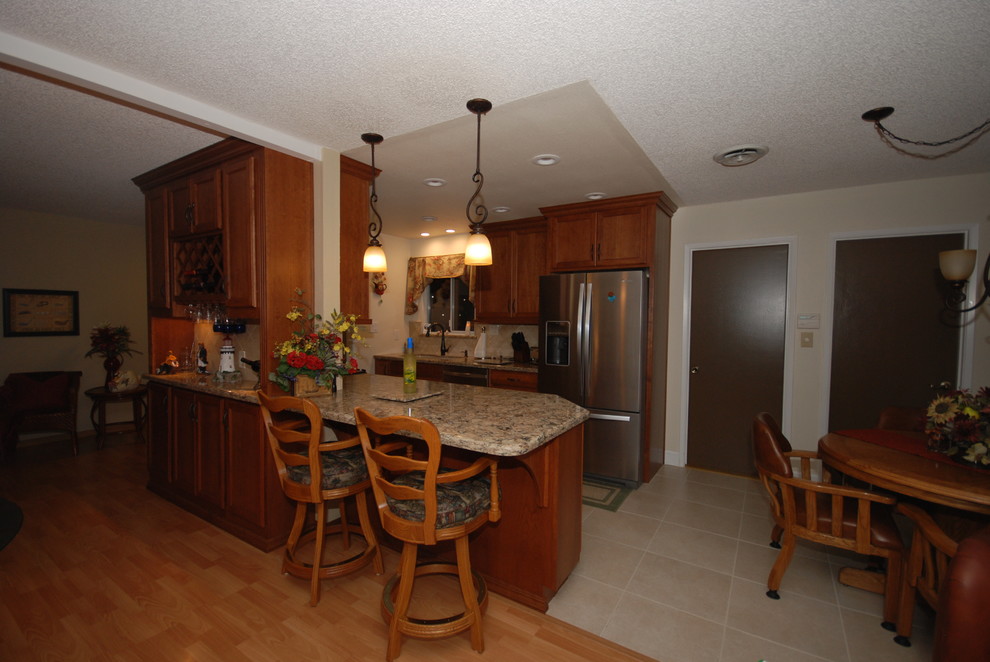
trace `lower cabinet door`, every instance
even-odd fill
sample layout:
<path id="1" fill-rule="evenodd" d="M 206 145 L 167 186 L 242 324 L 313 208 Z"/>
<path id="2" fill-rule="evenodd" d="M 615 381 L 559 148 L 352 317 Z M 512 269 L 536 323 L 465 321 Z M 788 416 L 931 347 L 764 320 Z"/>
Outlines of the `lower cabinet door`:
<path id="1" fill-rule="evenodd" d="M 196 433 L 196 483 L 195 496 L 204 503 L 221 510 L 224 506 L 224 461 L 222 427 L 223 401 L 220 397 L 208 395 L 197 395 L 195 413 Z"/>
<path id="2" fill-rule="evenodd" d="M 247 524 L 261 528 L 266 527 L 266 458 L 269 450 L 262 432 L 259 408 L 254 405 L 228 399 L 225 403 L 226 464 L 227 470 L 226 499 L 226 512 L 228 517 L 237 519 Z"/>
<path id="3" fill-rule="evenodd" d="M 196 487 L 196 443 L 197 427 L 195 423 L 196 396 L 193 392 L 182 389 L 171 389 L 171 423 L 172 456 L 170 464 L 170 482 L 175 489 L 183 494 L 194 495 Z"/>

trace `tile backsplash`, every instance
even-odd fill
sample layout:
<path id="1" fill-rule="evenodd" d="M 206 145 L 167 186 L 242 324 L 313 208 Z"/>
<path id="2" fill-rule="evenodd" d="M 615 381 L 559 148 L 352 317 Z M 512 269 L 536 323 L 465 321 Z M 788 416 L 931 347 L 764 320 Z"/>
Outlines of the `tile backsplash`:
<path id="1" fill-rule="evenodd" d="M 513 357 L 511 338 L 513 333 L 522 332 L 531 349 L 538 347 L 538 325 L 477 324 L 474 337 L 448 336 L 446 340 L 449 356 L 461 356 L 465 352 L 472 357 L 482 329 L 486 329 L 486 356 L 494 356 Z M 439 354 L 441 339 L 439 333 L 431 333 L 430 338 L 423 335 L 423 324 L 419 322 L 409 322 L 408 335 L 413 338 L 416 352 L 428 354 Z M 403 347 L 401 343 L 394 349 L 395 353 L 402 353 Z"/>

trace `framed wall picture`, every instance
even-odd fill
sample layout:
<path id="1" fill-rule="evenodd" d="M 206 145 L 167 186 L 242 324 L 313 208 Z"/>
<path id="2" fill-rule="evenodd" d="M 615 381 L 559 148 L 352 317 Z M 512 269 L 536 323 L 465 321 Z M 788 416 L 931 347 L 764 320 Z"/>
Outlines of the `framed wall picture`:
<path id="1" fill-rule="evenodd" d="M 78 291 L 36 290 L 3 288 L 3 336 L 8 337 L 79 335 Z"/>

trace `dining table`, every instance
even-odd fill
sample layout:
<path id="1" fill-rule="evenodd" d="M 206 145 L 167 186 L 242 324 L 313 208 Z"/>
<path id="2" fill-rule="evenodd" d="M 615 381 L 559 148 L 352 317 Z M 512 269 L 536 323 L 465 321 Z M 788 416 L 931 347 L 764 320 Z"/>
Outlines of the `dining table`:
<path id="1" fill-rule="evenodd" d="M 922 433 L 877 429 L 837 431 L 827 434 L 819 440 L 818 451 L 823 463 L 841 473 L 886 490 L 935 504 L 983 515 L 990 515 L 990 470 L 963 464 L 949 456 L 928 449 L 926 439 Z"/>
<path id="2" fill-rule="evenodd" d="M 824 464 L 834 471 L 890 492 L 936 505 L 936 519 L 951 537 L 959 539 L 990 521 L 990 470 L 963 464 L 948 456 L 929 449 L 924 434 L 919 432 L 877 429 L 831 431 L 818 441 L 818 454 Z M 885 574 L 849 567 L 840 569 L 839 581 L 843 584 L 882 594 Z"/>

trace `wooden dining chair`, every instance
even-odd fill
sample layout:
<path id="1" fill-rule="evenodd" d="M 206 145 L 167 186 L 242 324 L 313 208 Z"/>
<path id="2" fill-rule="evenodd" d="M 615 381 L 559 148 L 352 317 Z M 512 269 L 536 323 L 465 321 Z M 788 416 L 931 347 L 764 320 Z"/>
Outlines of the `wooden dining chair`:
<path id="1" fill-rule="evenodd" d="M 886 576 L 884 592 L 883 627 L 893 631 L 897 614 L 903 551 L 903 543 L 892 517 L 893 498 L 868 491 L 830 484 L 827 477 L 820 481 L 811 480 L 811 464 L 818 454 L 807 451 L 785 451 L 790 445 L 770 413 L 760 412 L 753 422 L 753 444 L 755 464 L 761 481 L 770 497 L 771 510 L 776 524 L 773 532 L 782 531 L 780 551 L 768 577 L 768 598 L 779 599 L 778 589 L 794 554 L 798 538 L 856 552 L 863 555 L 886 558 Z M 801 465 L 801 477 L 795 477 L 791 461 L 795 457 Z"/>
<path id="2" fill-rule="evenodd" d="M 403 542 L 399 568 L 396 575 L 385 586 L 382 597 L 382 613 L 389 627 L 386 661 L 390 662 L 400 654 L 402 635 L 423 639 L 440 639 L 470 629 L 472 648 L 480 653 L 484 650 L 482 614 L 487 605 L 487 589 L 483 579 L 471 570 L 468 536 L 483 525 L 500 519 L 497 461 L 489 457 L 480 457 L 468 466 L 457 470 L 441 468 L 442 450 L 439 431 L 429 420 L 402 416 L 379 418 L 359 407 L 354 412 L 383 529 Z M 429 620 L 409 616 L 409 609 L 416 577 L 438 574 L 455 575 L 458 579 L 464 611 L 454 616 Z M 420 545 L 433 545 L 454 540 L 456 564 L 437 562 L 416 564 Z M 426 444 L 425 459 L 414 459 L 409 442 L 386 438 L 400 432 L 420 437 Z"/>
<path id="3" fill-rule="evenodd" d="M 990 660 L 990 629 L 987 622 L 987 616 L 990 612 L 990 527 L 986 527 L 961 541 L 950 564 L 939 592 L 932 657 L 933 662 L 970 662 Z"/>
<path id="4" fill-rule="evenodd" d="M 900 592 L 900 601 L 897 619 L 897 634 L 893 640 L 903 646 L 911 646 L 910 641 L 916 598 L 919 594 L 933 610 L 938 608 L 939 590 L 947 574 L 950 562 L 957 550 L 958 543 L 950 538 L 923 509 L 915 505 L 901 502 L 897 504 L 896 511 L 913 521 L 914 529 L 909 552 L 905 559 Z"/>
<path id="5" fill-rule="evenodd" d="M 283 492 L 296 503 L 295 517 L 283 554 L 282 572 L 311 581 L 310 606 L 316 606 L 320 600 L 321 580 L 352 573 L 373 562 L 376 574 L 384 573 L 381 551 L 368 512 L 366 494 L 371 485 L 359 439 L 355 436 L 328 442 L 323 441 L 323 421 L 318 407 L 307 398 L 287 397 L 271 397 L 259 390 L 257 395 L 268 440 Z M 330 563 L 323 563 L 326 537 L 340 533 L 343 549 L 349 550 L 351 533 L 365 538 L 365 550 L 341 561 Z M 349 524 L 345 500 L 353 496 L 360 525 Z M 340 523 L 327 525 L 328 504 L 337 504 L 339 511 Z M 300 550 L 313 542 L 312 558 L 307 558 L 300 554 Z M 311 506 L 315 516 L 315 526 L 306 530 Z"/>

